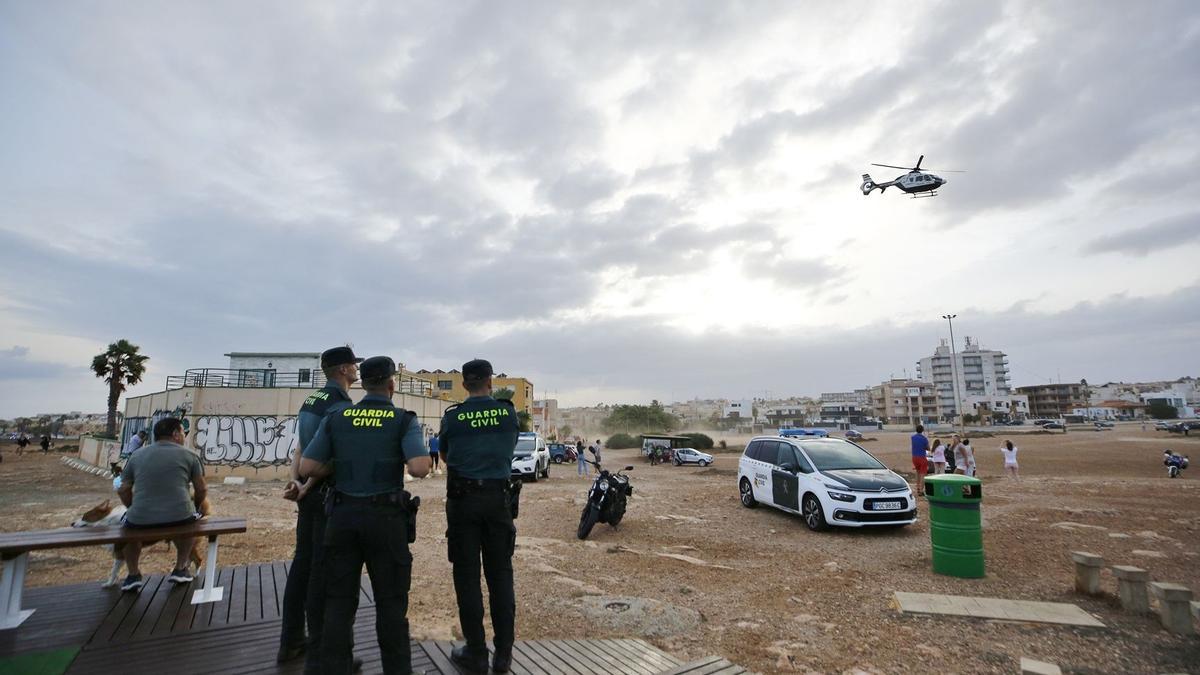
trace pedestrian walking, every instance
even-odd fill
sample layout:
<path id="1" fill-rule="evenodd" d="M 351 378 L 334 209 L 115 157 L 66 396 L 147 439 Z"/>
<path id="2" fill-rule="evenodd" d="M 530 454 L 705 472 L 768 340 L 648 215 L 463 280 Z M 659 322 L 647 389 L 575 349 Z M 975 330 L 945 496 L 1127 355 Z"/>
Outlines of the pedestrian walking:
<path id="1" fill-rule="evenodd" d="M 602 463 L 601 460 L 601 453 L 602 443 L 601 439 L 596 439 L 595 443 L 592 447 L 591 451 L 593 455 L 595 463 L 598 465 Z"/>
<path id="2" fill-rule="evenodd" d="M 40 441 L 40 446 L 43 453 L 44 454 L 48 453 L 48 451 L 51 445 L 51 440 L 49 434 L 43 434 Z"/>
<path id="3" fill-rule="evenodd" d="M 517 413 L 511 400 L 498 400 L 491 397 L 493 368 L 487 360 L 477 359 L 464 363 L 461 370 L 468 399 L 444 412 L 439 433 L 442 458 L 447 468 L 447 493 L 446 504 L 448 557 L 451 562 L 460 626 L 466 644 L 452 650 L 451 659 L 462 669 L 472 673 L 488 673 L 488 652 L 483 622 L 484 615 L 480 576 L 486 579 L 493 632 L 493 671 L 504 673 L 509 671 L 515 634 L 515 601 L 512 561 L 517 532 L 513 521 L 514 493 L 510 483 L 511 465 L 520 429 Z"/>
<path id="4" fill-rule="evenodd" d="M 974 477 L 976 474 L 976 462 L 973 449 L 968 438 L 964 438 L 960 445 L 963 461 L 962 463 L 963 475 Z"/>
<path id="5" fill-rule="evenodd" d="M 26 447 L 30 444 L 30 440 L 25 433 L 21 433 L 19 437 L 17 442 L 18 448 L 18 457 L 23 456 Z"/>
<path id="6" fill-rule="evenodd" d="M 590 475 L 590 471 L 588 467 L 587 460 L 582 440 L 577 440 L 577 476 L 582 476 L 586 477 Z"/>
<path id="7" fill-rule="evenodd" d="M 297 503 L 296 544 L 283 595 L 280 646 L 276 661 L 282 663 L 306 654 L 306 672 L 320 672 L 320 647 L 324 614 L 326 575 L 323 570 L 323 542 L 327 519 L 324 502 L 330 488 L 328 482 L 315 478 L 302 482 L 299 473 L 303 451 L 312 440 L 321 423 L 328 414 L 338 412 L 354 404 L 347 391 L 358 379 L 358 364 L 363 360 L 356 357 L 349 346 L 331 348 L 322 353 L 320 362 L 327 384 L 306 398 L 299 409 L 297 417 L 297 442 L 291 466 L 291 478 L 284 491 L 284 498 Z"/>
<path id="8" fill-rule="evenodd" d="M 321 673 L 343 675 L 353 672 L 353 629 L 361 591 L 360 581 L 364 565 L 370 578 L 375 604 L 375 626 L 384 674 L 407 674 L 411 672 L 411 647 L 407 611 L 412 572 L 412 556 L 408 546 L 415 541 L 419 501 L 403 490 L 405 468 L 417 479 L 428 475 L 431 463 L 415 413 L 394 406 L 391 399 L 396 389 L 396 365 L 390 357 L 374 356 L 361 363 L 362 386 L 366 394 L 359 403 L 326 416 L 302 454 L 300 477 L 332 478 L 334 488 L 325 501 L 327 517 L 322 566 L 326 571 L 324 616 L 320 646 Z"/>
<path id="9" fill-rule="evenodd" d="M 910 439 L 912 463 L 916 472 L 917 486 L 916 495 L 924 495 L 924 478 L 928 471 L 929 464 L 928 460 L 929 440 L 924 434 L 924 427 L 921 423 L 915 426 L 915 432 Z"/>
<path id="10" fill-rule="evenodd" d="M 437 433 L 435 433 L 430 436 L 428 443 L 430 458 L 434 469 L 433 473 L 436 475 L 441 475 L 442 471 L 440 467 L 439 438 Z"/>
<path id="11" fill-rule="evenodd" d="M 933 467 L 932 473 L 936 475 L 944 474 L 946 470 L 946 458 L 945 453 L 946 447 L 940 439 L 934 439 L 930 450 Z"/>
<path id="12" fill-rule="evenodd" d="M 1001 449 L 1004 459 L 1004 468 L 1006 475 L 1015 480 L 1019 481 L 1019 469 L 1017 459 L 1018 448 L 1009 440 L 1006 440 Z"/>

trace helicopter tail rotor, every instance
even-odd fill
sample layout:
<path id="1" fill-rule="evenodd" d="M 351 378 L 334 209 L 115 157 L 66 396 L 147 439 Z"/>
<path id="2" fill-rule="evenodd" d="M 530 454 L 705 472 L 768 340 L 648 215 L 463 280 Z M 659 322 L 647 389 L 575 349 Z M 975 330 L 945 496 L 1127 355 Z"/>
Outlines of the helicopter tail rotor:
<path id="1" fill-rule="evenodd" d="M 873 190 L 877 188 L 881 189 L 881 194 L 885 188 L 882 188 L 873 181 L 869 174 L 862 174 L 863 183 L 859 186 L 864 196 L 870 194 Z"/>

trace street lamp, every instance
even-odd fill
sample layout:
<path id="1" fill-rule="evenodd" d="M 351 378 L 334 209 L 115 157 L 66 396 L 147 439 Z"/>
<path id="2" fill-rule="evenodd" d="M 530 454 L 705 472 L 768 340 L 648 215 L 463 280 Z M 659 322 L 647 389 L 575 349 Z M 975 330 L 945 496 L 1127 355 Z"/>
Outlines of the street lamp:
<path id="1" fill-rule="evenodd" d="M 956 348 L 953 331 L 952 319 L 958 316 L 955 314 L 942 315 L 942 318 L 947 320 L 949 325 L 952 354 L 952 366 L 953 388 L 955 399 L 955 406 L 959 421 L 959 429 L 960 433 L 964 433 L 962 402 L 960 395 L 959 397 Z"/>

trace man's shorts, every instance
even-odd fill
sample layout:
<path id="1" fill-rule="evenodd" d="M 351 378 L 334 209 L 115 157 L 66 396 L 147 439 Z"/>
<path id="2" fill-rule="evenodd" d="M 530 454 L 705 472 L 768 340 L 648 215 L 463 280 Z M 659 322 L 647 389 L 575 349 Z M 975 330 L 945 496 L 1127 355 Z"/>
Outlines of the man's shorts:
<path id="1" fill-rule="evenodd" d="M 167 527 L 191 524 L 199 520 L 200 516 L 197 512 L 185 519 L 177 521 L 164 523 L 146 524 L 136 524 L 126 519 L 122 524 L 125 527 L 133 529 L 143 529 Z"/>
<path id="2" fill-rule="evenodd" d="M 913 456 L 912 461 L 914 467 L 919 475 L 924 475 L 928 474 L 929 464 L 927 457 L 923 457 Z"/>

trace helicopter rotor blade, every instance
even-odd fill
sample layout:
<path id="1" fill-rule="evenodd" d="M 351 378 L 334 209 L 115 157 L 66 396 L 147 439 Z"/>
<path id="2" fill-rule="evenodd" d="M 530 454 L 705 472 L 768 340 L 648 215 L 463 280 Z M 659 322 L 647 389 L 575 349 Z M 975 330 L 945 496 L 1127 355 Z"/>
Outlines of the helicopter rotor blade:
<path id="1" fill-rule="evenodd" d="M 880 164 L 876 163 L 872 163 L 871 165 L 876 166 L 891 168 L 899 169 L 909 171 L 914 169 L 911 167 L 905 167 L 893 165 Z"/>
<path id="2" fill-rule="evenodd" d="M 921 155 L 919 158 L 917 163 L 913 170 L 919 171 L 921 166 L 921 162 L 923 161 L 925 155 Z"/>
<path id="3" fill-rule="evenodd" d="M 939 170 L 927 168 L 922 170 L 927 172 L 942 173 L 965 173 L 968 171 L 962 170 Z"/>

